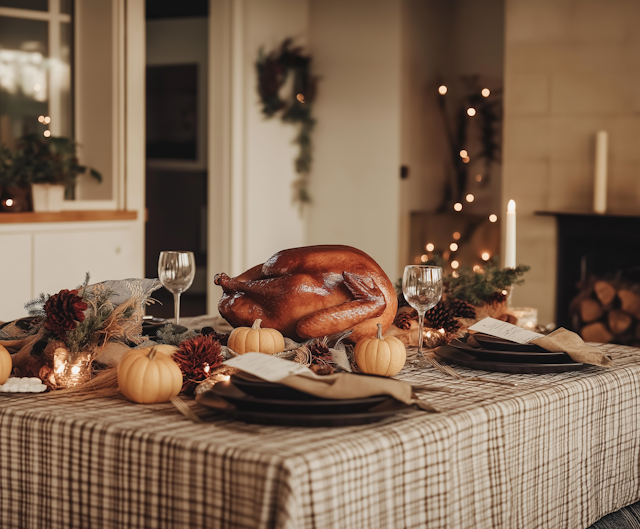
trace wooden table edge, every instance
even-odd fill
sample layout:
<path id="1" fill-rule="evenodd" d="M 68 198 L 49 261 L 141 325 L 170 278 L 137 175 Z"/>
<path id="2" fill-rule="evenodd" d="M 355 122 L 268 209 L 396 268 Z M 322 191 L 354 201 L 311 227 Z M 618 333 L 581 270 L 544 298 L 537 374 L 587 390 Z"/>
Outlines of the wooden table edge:
<path id="1" fill-rule="evenodd" d="M 137 211 L 119 210 L 70 210 L 58 212 L 32 212 L 0 213 L 0 224 L 33 223 L 77 222 L 96 221 L 111 221 L 136 220 L 138 216 Z"/>

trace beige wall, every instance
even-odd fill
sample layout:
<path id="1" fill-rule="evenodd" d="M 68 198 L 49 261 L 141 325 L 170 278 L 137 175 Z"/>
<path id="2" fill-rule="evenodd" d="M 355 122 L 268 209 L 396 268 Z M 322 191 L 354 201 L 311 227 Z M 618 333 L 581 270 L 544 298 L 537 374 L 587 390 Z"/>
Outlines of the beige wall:
<path id="1" fill-rule="evenodd" d="M 592 211 L 594 140 L 597 130 L 608 130 L 609 136 L 609 211 L 640 211 L 640 3 L 634 0 L 506 0 L 505 109 L 505 130 L 503 184 L 503 212 L 510 197 L 518 204 L 518 261 L 532 266 L 524 286 L 515 290 L 514 304 L 539 307 L 540 322 L 554 321 L 555 273 L 555 223 L 553 218 L 534 216 L 536 210 L 568 211 L 573 210 Z"/>
<path id="2" fill-rule="evenodd" d="M 397 0 L 311 0 L 310 25 L 310 39 L 315 71 L 320 77 L 315 115 L 319 121 L 313 134 L 314 162 L 310 188 L 313 203 L 308 211 L 307 244 L 347 244 L 362 249 L 377 261 L 392 279 L 398 276 L 399 167 L 400 163 L 400 107 L 401 3 Z"/>
<path id="3" fill-rule="evenodd" d="M 304 245 L 304 221 L 292 199 L 292 184 L 297 177 L 294 166 L 294 160 L 298 154 L 298 146 L 292 143 L 299 131 L 298 127 L 282 123 L 279 116 L 267 120 L 262 113 L 256 88 L 257 84 L 255 65 L 261 46 L 267 53 L 275 49 L 288 37 L 294 38 L 295 44 L 306 46 L 309 21 L 309 6 L 307 0 L 245 0 L 244 51 L 245 74 L 244 97 L 246 111 L 245 118 L 245 135 L 246 232 L 245 269 L 261 263 L 280 250 Z"/>
<path id="4" fill-rule="evenodd" d="M 401 154 L 402 164 L 409 166 L 409 177 L 400 182 L 399 269 L 415 258 L 409 253 L 410 217 L 411 211 L 434 212 L 441 203 L 448 174 L 451 170 L 449 144 L 446 137 L 445 126 L 438 104 L 437 88 L 442 81 L 450 88 L 446 98 L 452 124 L 459 97 L 463 92 L 461 76 L 479 74 L 486 85 L 492 88 L 502 87 L 504 8 L 504 0 L 440 0 L 434 1 L 404 0 L 402 24 L 402 97 Z M 475 201 L 471 204 L 465 203 L 464 212 L 486 215 L 498 211 L 501 185 L 499 163 L 492 167 L 493 178 L 488 185 L 479 185 L 472 176 L 483 171 L 484 163 L 479 160 L 470 163 L 468 192 L 474 193 Z M 468 150 L 473 153 L 480 149 L 478 142 L 479 132 L 470 121 Z"/>
<path id="5" fill-rule="evenodd" d="M 442 2 L 426 2 L 422 0 L 405 0 L 403 4 L 402 21 L 403 28 L 402 36 L 401 149 L 401 163 L 409 167 L 409 177 L 400 181 L 400 207 L 398 268 L 400 272 L 409 261 L 410 231 L 410 211 L 434 211 L 440 204 L 445 182 L 449 152 L 436 94 L 429 92 L 437 88 L 446 64 L 448 35 L 451 30 L 451 8 Z"/>

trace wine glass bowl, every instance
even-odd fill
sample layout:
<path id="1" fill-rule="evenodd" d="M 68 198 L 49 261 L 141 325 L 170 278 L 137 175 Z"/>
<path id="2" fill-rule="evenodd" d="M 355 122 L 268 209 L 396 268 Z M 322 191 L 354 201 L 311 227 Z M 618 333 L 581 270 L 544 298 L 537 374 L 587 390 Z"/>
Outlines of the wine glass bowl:
<path id="1" fill-rule="evenodd" d="M 443 272 L 441 267 L 426 265 L 407 265 L 404 270 L 402 285 L 403 294 L 408 304 L 418 312 L 419 320 L 419 345 L 418 352 L 422 355 L 424 319 L 426 311 L 434 307 L 440 300 L 442 296 L 443 284 Z"/>
<path id="2" fill-rule="evenodd" d="M 180 251 L 165 251 L 160 253 L 158 264 L 158 275 L 161 282 L 166 289 L 173 293 L 174 298 L 176 326 L 179 324 L 180 308 L 180 295 L 192 285 L 195 275 L 196 268 L 194 255 L 192 252 Z"/>

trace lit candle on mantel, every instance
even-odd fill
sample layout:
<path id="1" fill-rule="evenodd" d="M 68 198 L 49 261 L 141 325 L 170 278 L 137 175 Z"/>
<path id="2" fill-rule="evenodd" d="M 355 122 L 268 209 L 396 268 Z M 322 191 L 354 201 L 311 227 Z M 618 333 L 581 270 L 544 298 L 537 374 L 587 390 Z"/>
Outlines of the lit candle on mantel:
<path id="1" fill-rule="evenodd" d="M 606 212 L 607 194 L 607 162 L 608 140 L 608 133 L 605 131 L 598 131 L 596 137 L 595 164 L 594 195 L 594 211 L 599 214 L 603 214 Z"/>
<path id="2" fill-rule="evenodd" d="M 516 203 L 512 198 L 508 203 L 506 218 L 505 250 L 504 267 L 507 268 L 516 268 Z"/>

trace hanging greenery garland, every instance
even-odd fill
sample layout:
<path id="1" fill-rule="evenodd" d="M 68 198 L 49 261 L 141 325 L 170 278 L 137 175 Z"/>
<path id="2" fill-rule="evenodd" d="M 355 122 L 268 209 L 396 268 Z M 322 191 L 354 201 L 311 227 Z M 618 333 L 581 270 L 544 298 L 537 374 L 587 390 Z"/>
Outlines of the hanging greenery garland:
<path id="1" fill-rule="evenodd" d="M 294 164 L 298 177 L 294 182 L 294 201 L 299 201 L 301 206 L 311 201 L 308 189 L 308 181 L 311 168 L 312 157 L 311 132 L 315 124 L 312 114 L 312 104 L 314 99 L 317 78 L 311 74 L 311 57 L 303 54 L 302 47 L 292 47 L 293 39 L 287 38 L 279 48 L 266 55 L 261 47 L 256 65 L 258 84 L 258 92 L 262 105 L 262 112 L 268 119 L 278 114 L 284 123 L 300 124 L 299 132 L 294 141 L 300 148 Z M 289 79 L 289 74 L 293 75 L 292 89 L 290 93 L 284 96 L 280 92 Z"/>

